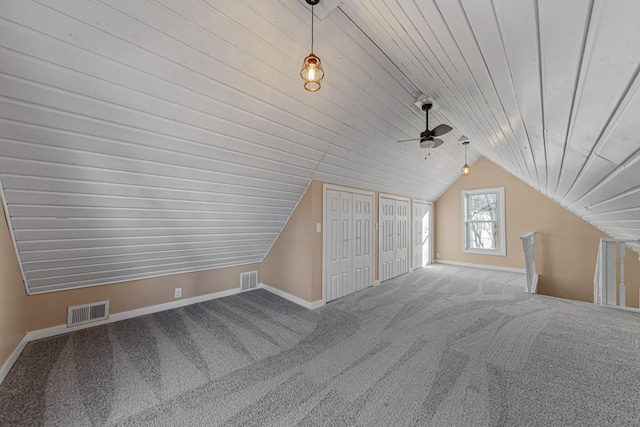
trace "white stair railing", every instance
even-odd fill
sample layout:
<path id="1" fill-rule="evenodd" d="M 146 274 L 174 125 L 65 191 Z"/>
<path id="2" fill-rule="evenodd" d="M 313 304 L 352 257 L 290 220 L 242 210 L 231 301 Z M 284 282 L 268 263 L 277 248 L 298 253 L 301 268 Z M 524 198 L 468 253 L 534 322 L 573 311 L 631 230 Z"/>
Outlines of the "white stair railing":
<path id="1" fill-rule="evenodd" d="M 594 277 L 594 303 L 598 305 L 606 305 L 626 308 L 625 281 L 625 268 L 626 248 L 627 244 L 637 244 L 640 248 L 640 240 L 606 239 L 601 239 L 598 254 L 596 269 Z"/>
<path id="2" fill-rule="evenodd" d="M 535 233 L 531 232 L 520 237 L 523 247 L 525 261 L 526 277 L 526 292 L 531 293 L 536 293 L 539 275 L 536 272 L 534 244 L 534 239 Z"/>

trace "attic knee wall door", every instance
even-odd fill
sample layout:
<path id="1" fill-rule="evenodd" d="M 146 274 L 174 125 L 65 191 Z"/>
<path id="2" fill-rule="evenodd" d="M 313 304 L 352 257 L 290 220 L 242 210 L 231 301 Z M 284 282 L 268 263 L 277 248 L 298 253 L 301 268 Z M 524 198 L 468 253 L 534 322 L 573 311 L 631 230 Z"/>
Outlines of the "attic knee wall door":
<path id="1" fill-rule="evenodd" d="M 409 232 L 408 222 L 409 204 L 408 199 L 397 198 L 390 196 L 384 196 L 380 195 L 380 229 L 379 234 L 380 248 L 380 280 L 381 282 L 403 274 L 407 273 L 409 269 L 409 256 L 408 252 Z"/>
<path id="2" fill-rule="evenodd" d="M 325 262 L 325 298 L 327 302 L 373 285 L 373 259 L 372 252 L 373 230 L 373 195 L 325 188 L 325 248 L 324 252 Z"/>

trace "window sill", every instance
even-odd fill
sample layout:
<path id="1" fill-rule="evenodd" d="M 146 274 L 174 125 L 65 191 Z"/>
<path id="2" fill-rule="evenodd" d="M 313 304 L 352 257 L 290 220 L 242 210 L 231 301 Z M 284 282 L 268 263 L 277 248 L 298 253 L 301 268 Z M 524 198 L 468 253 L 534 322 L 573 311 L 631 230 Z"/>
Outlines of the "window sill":
<path id="1" fill-rule="evenodd" d="M 506 256 L 506 251 L 502 250 L 493 250 L 471 249 L 466 249 L 462 251 L 465 253 L 483 255 L 502 256 Z"/>

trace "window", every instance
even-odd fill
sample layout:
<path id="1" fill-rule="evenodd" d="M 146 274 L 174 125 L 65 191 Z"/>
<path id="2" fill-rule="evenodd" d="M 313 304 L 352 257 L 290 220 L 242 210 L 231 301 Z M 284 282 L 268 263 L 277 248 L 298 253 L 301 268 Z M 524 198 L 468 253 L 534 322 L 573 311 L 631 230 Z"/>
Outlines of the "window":
<path id="1" fill-rule="evenodd" d="M 506 256 L 505 226 L 504 187 L 473 190 L 463 190 L 463 252 L 470 253 Z"/>

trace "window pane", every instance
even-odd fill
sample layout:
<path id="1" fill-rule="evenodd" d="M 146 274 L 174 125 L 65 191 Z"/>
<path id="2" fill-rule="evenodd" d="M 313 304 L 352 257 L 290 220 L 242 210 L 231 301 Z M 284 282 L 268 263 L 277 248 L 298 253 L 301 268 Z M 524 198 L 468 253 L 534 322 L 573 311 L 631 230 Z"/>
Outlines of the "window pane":
<path id="1" fill-rule="evenodd" d="M 492 249 L 494 250 L 498 248 L 498 224 L 494 222 L 471 222 L 467 224 L 468 249 Z"/>
<path id="2" fill-rule="evenodd" d="M 467 208 L 468 210 L 467 221 L 498 221 L 498 193 L 486 193 L 484 194 L 469 194 Z"/>

